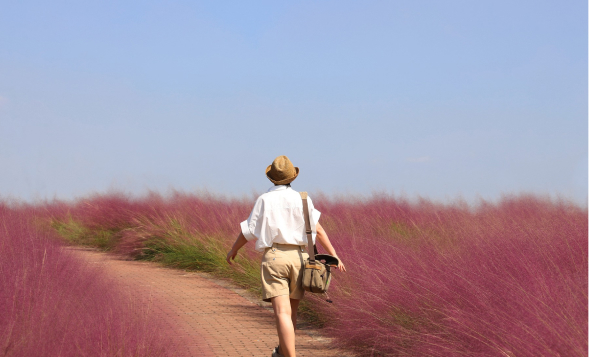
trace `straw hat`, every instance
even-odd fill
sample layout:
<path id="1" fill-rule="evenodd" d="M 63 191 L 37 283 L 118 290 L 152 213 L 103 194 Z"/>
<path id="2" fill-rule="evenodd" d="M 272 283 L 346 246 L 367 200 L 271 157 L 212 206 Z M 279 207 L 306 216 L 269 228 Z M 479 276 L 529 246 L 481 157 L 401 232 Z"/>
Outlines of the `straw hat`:
<path id="1" fill-rule="evenodd" d="M 287 184 L 293 181 L 297 177 L 299 173 L 299 167 L 294 167 L 290 160 L 286 156 L 282 155 L 277 157 L 273 162 L 273 163 L 266 168 L 266 175 L 271 182 L 278 185 L 282 185 Z"/>

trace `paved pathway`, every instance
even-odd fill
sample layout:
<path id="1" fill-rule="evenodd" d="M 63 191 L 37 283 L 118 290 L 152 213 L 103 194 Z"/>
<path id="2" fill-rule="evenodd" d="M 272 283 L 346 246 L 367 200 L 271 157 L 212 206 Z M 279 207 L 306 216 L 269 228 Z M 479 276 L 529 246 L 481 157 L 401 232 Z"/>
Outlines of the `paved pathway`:
<path id="1" fill-rule="evenodd" d="M 93 264 L 100 264 L 111 276 L 115 276 L 122 285 L 137 293 L 151 294 L 156 302 L 153 312 L 166 323 L 174 335 L 173 342 L 181 356 L 242 356 L 269 357 L 272 350 L 278 343 L 273 315 L 268 309 L 260 306 L 241 296 L 229 284 L 212 279 L 205 274 L 165 268 L 153 263 L 125 260 L 114 255 L 94 251 L 75 249 Z M 297 356 L 309 356 L 328 357 L 343 356 L 343 353 L 329 349 L 324 340 L 317 336 L 313 337 L 300 329 L 297 333 Z"/>

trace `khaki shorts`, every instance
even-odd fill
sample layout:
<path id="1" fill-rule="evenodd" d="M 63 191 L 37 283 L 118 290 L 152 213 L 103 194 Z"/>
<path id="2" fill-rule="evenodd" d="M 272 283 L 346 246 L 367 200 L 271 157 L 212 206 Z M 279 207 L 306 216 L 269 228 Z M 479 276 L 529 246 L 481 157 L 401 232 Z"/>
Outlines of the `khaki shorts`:
<path id="1" fill-rule="evenodd" d="M 287 295 L 292 299 L 302 299 L 304 295 L 304 290 L 302 287 L 302 268 L 305 262 L 308 258 L 308 254 L 303 251 L 303 247 L 297 245 L 275 244 L 270 248 L 266 248 L 263 257 L 261 267 L 261 275 L 263 295 L 263 300 L 269 302 L 272 297 Z"/>

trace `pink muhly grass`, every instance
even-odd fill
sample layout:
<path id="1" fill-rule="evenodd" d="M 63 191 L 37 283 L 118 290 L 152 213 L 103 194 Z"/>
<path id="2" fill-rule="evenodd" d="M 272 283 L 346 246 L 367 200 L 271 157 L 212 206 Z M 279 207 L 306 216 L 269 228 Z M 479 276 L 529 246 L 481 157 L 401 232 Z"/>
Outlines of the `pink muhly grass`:
<path id="1" fill-rule="evenodd" d="M 316 304 L 330 319 L 326 331 L 331 331 L 341 345 L 357 349 L 361 354 L 445 356 L 538 356 L 543 355 L 578 356 L 587 355 L 587 211 L 565 203 L 553 203 L 530 197 L 506 198 L 496 206 L 485 204 L 472 212 L 464 207 L 438 206 L 425 202 L 413 206 L 390 199 L 374 199 L 368 202 L 328 203 L 322 206 L 331 238 L 348 265 L 349 273 L 336 275 L 331 295 L 335 305 Z"/>
<path id="2" fill-rule="evenodd" d="M 170 355 L 167 339 L 161 335 L 163 329 L 149 317 L 149 297 L 133 297 L 122 294 L 102 272 L 90 267 L 71 252 L 64 249 L 52 233 L 40 231 L 32 222 L 34 218 L 44 215 L 42 211 L 28 207 L 10 207 L 0 202 L 0 354 L 7 356 L 161 356 Z"/>
<path id="3" fill-rule="evenodd" d="M 103 230 L 115 232 L 115 251 L 133 256 L 140 255 L 145 247 L 145 242 L 157 239 L 163 240 L 180 239 L 193 239 L 202 240 L 212 236 L 225 245 L 229 245 L 238 233 L 235 228 L 237 224 L 248 216 L 252 203 L 241 200 L 229 200 L 210 195 L 202 196 L 175 193 L 169 197 L 164 197 L 155 193 L 151 194 L 142 198 L 133 198 L 120 194 L 99 195 L 78 201 L 66 210 L 53 210 L 54 205 L 59 207 L 62 203 L 54 203 L 49 206 L 54 218 L 63 219 L 68 216 L 92 230 Z"/>
<path id="4" fill-rule="evenodd" d="M 320 297 L 308 294 L 312 307 L 325 317 L 325 332 L 334 337 L 336 344 L 353 349 L 361 356 L 395 355 L 404 356 L 578 356 L 587 354 L 587 210 L 565 202 L 555 202 L 531 196 L 508 197 L 496 204 L 482 202 L 475 209 L 463 203 L 442 206 L 423 199 L 415 203 L 380 195 L 364 200 L 332 200 L 324 196 L 313 196 L 314 203 L 322 213 L 321 222 L 348 269 L 346 275 L 336 272 L 330 294 L 334 304 L 327 304 Z M 177 193 L 167 198 L 154 194 L 141 198 L 130 198 L 118 195 L 96 196 L 69 206 L 69 215 L 89 227 L 116 232 L 115 250 L 135 256 L 143 254 L 150 242 L 166 242 L 174 244 L 202 245 L 201 249 L 220 255 L 229 248 L 239 232 L 239 222 L 246 219 L 254 201 L 221 199 L 213 196 L 198 196 Z M 238 258 L 252 265 L 259 264 L 259 255 L 253 251 L 251 242 Z M 61 209 L 55 215 L 55 219 L 66 212 Z M 226 264 L 222 258 L 214 264 Z"/>

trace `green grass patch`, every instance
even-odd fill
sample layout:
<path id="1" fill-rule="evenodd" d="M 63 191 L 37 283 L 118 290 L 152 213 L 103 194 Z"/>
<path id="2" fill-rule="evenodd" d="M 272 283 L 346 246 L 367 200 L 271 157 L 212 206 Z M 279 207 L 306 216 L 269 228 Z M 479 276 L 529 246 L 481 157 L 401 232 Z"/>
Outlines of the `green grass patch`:
<path id="1" fill-rule="evenodd" d="M 118 230 L 98 229 L 91 229 L 85 226 L 80 222 L 69 217 L 67 220 L 62 221 L 54 220 L 51 225 L 58 233 L 62 237 L 68 242 L 72 244 L 95 247 L 107 251 L 111 250 L 116 246 L 118 238 Z"/>

